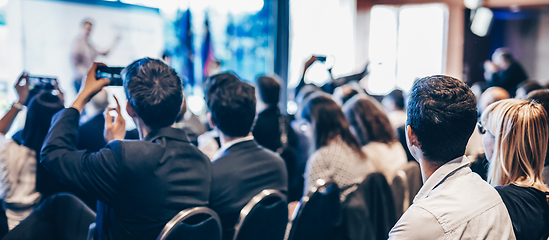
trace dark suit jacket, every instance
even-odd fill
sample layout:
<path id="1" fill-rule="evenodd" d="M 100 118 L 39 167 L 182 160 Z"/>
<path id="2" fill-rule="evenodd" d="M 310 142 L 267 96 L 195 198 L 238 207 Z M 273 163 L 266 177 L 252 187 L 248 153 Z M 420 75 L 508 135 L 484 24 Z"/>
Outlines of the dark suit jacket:
<path id="1" fill-rule="evenodd" d="M 213 176 L 210 200 L 210 208 L 217 212 L 220 217 L 223 227 L 223 239 L 232 239 L 234 232 L 234 226 L 238 218 L 241 209 L 256 195 L 265 189 L 274 189 L 286 194 L 287 190 L 287 175 L 285 163 L 277 154 L 260 146 L 253 139 L 235 144 L 226 150 L 223 155 L 212 163 Z"/>
<path id="2" fill-rule="evenodd" d="M 211 178 L 211 164 L 207 157 L 189 143 L 183 131 L 167 127 L 155 130 L 148 134 L 144 141 L 113 141 L 98 152 L 80 151 L 74 150 L 79 117 L 79 113 L 76 109 L 70 108 L 61 111 L 54 116 L 52 125 L 44 144 L 41 155 L 41 162 L 45 167 L 62 181 L 73 185 L 99 199 L 96 227 L 100 239 L 155 239 L 166 223 L 180 211 L 187 208 L 207 205 L 209 197 Z"/>

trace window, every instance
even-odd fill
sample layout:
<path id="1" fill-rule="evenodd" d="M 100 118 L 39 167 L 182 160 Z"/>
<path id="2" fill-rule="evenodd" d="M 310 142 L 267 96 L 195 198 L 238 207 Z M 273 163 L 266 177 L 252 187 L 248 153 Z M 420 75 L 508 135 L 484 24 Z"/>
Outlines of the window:
<path id="1" fill-rule="evenodd" d="M 373 7 L 371 11 L 369 56 L 371 71 L 366 89 L 372 94 L 385 94 L 397 88 L 409 91 L 415 79 L 429 75 L 444 74 L 448 18 L 448 11 L 446 6 L 442 4 L 427 4 L 423 5 L 410 5 L 399 7 L 378 5 Z"/>

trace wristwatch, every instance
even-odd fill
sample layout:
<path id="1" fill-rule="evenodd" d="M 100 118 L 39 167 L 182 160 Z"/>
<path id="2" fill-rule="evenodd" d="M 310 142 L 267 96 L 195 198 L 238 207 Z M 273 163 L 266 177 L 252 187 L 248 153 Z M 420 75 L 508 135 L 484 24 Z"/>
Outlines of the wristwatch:
<path id="1" fill-rule="evenodd" d="M 12 107 L 18 109 L 18 110 L 22 110 L 24 106 L 20 102 L 17 102 L 13 103 Z"/>

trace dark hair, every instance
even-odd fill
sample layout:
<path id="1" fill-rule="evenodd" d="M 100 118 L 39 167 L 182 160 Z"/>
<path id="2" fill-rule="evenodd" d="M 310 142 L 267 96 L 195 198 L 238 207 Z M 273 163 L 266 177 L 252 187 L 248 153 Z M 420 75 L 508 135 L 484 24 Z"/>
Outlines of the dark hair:
<path id="1" fill-rule="evenodd" d="M 394 90 L 389 94 L 385 97 L 392 99 L 394 101 L 395 105 L 398 109 L 402 110 L 405 108 L 405 104 L 403 92 L 402 90 L 397 89 L 395 90 Z"/>
<path id="2" fill-rule="evenodd" d="M 281 88 L 280 83 L 273 77 L 265 76 L 261 76 L 256 79 L 256 85 L 259 95 L 258 97 L 266 104 L 270 106 L 275 106 L 278 104 L 279 100 L 280 88 Z"/>
<path id="3" fill-rule="evenodd" d="M 474 130 L 477 121 L 476 98 L 468 86 L 463 82 L 453 77 L 440 75 L 436 75 L 420 79 L 415 83 L 409 96 L 407 115 L 407 125 L 410 125 L 418 140 L 419 144 L 424 156 L 427 160 L 441 164 L 441 165 L 458 157 L 463 155 L 469 139 Z"/>
<path id="4" fill-rule="evenodd" d="M 204 87 L 204 93 L 206 104 L 209 108 L 210 102 L 211 96 L 213 93 L 217 91 L 217 89 L 222 87 L 228 84 L 241 81 L 238 76 L 231 72 L 223 72 L 225 73 L 220 73 L 209 77 L 205 79 L 203 89 Z"/>
<path id="5" fill-rule="evenodd" d="M 549 113 L 549 89 L 540 89 L 530 92 L 527 96 L 527 100 L 532 100 L 541 104 L 547 113 Z M 545 166 L 549 166 L 549 150 L 547 156 L 546 154 Z"/>
<path id="6" fill-rule="evenodd" d="M 367 144 L 372 141 L 380 142 L 388 144 L 394 142 L 396 138 L 395 131 L 392 127 L 388 118 L 384 111 L 373 101 L 377 101 L 368 97 L 360 96 L 355 96 L 346 103 L 344 104 L 343 108 L 350 125 L 354 128 L 356 136 L 362 146 Z"/>
<path id="7" fill-rule="evenodd" d="M 169 126 L 173 124 L 181 108 L 183 97 L 183 88 L 181 80 L 175 71 L 160 60 L 148 58 L 143 58 L 133 62 L 123 70 L 124 82 L 124 86 L 127 99 L 138 115 L 144 122 L 149 127 L 153 130 Z"/>
<path id="8" fill-rule="evenodd" d="M 522 82 L 517 85 L 517 89 L 520 88 L 524 89 L 526 94 L 527 94 L 535 90 L 542 89 L 543 89 L 543 86 L 542 86 L 538 83 L 534 81 L 530 80 L 527 80 Z"/>
<path id="9" fill-rule="evenodd" d="M 30 149 L 34 150 L 36 154 L 37 160 L 39 160 L 40 153 L 42 145 L 49 130 L 52 118 L 57 112 L 64 108 L 63 103 L 59 97 L 46 90 L 42 90 L 35 95 L 29 103 L 24 129 L 22 131 L 22 144 Z"/>
<path id="10" fill-rule="evenodd" d="M 339 105 L 330 98 L 328 94 L 317 92 L 319 93 L 313 93 L 310 97 L 305 100 L 306 102 L 304 107 L 301 113 L 301 117 L 312 124 L 315 141 L 315 149 L 318 149 L 324 146 L 327 146 L 330 141 L 339 136 L 341 137 L 343 141 L 349 145 L 356 153 L 363 157 L 365 156 L 356 138 L 352 134 L 349 129 L 349 124 L 343 113 L 343 112 Z"/>
<path id="11" fill-rule="evenodd" d="M 233 82 L 224 84 L 223 87 L 216 87 L 215 91 L 211 92 L 208 106 L 210 110 L 212 119 L 213 122 L 222 133 L 231 137 L 242 137 L 247 136 L 252 128 L 255 119 L 256 109 L 256 105 L 255 88 L 251 85 L 242 81 Z"/>

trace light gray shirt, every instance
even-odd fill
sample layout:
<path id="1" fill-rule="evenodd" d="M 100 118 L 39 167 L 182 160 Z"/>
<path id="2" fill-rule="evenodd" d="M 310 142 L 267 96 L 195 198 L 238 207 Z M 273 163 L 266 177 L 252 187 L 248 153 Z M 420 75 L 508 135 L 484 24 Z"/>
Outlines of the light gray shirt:
<path id="1" fill-rule="evenodd" d="M 427 180 L 415 198 L 412 206 L 408 209 L 389 233 L 389 239 L 488 239 L 499 240 L 515 238 L 510 217 L 504 204 L 496 190 L 470 170 L 468 158 L 460 157 L 445 164 L 435 171 Z"/>

